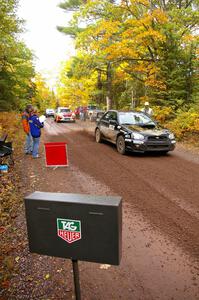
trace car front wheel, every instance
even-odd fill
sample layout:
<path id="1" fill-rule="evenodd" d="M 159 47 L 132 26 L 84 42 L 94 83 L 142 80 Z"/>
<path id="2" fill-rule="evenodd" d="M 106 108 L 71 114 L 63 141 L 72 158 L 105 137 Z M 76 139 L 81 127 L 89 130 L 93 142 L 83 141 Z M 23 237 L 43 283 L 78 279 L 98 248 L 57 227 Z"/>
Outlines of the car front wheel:
<path id="1" fill-rule="evenodd" d="M 101 143 L 102 142 L 101 133 L 99 129 L 100 128 L 97 128 L 95 134 L 95 138 L 97 143 Z"/>
<path id="2" fill-rule="evenodd" d="M 116 145 L 117 149 L 118 152 L 123 155 L 125 154 L 126 150 L 124 137 L 120 135 L 117 139 Z"/>

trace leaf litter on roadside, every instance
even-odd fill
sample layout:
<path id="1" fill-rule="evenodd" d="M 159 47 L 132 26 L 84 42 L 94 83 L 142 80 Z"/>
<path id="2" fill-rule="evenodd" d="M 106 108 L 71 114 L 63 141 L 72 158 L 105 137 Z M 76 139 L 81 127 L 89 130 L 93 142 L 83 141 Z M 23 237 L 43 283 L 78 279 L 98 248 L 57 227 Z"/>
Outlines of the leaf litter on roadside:
<path id="1" fill-rule="evenodd" d="M 15 249 L 21 246 L 20 242 L 17 244 L 13 242 L 13 235 L 16 239 L 18 236 L 17 227 L 13 226 L 15 219 L 18 215 L 22 198 L 20 192 L 20 176 L 16 168 L 18 164 L 19 160 L 16 159 L 15 165 L 9 165 L 8 173 L 1 174 L 0 181 L 0 197 L 1 201 L 0 206 L 0 235 L 1 239 L 0 250 L 1 255 L 0 258 L 0 287 L 3 289 L 8 289 L 10 285 L 10 280 L 14 273 L 15 264 L 17 264 L 19 260 L 18 256 L 15 258 L 13 253 Z M 8 133 L 8 141 L 11 141 L 13 143 L 14 153 L 15 158 L 20 155 L 21 151 L 22 141 L 22 133 L 20 121 L 20 116 L 12 113 L 7 114 L 5 113 L 1 113 L 0 120 L 1 125 L 0 136 L 4 133 Z"/>

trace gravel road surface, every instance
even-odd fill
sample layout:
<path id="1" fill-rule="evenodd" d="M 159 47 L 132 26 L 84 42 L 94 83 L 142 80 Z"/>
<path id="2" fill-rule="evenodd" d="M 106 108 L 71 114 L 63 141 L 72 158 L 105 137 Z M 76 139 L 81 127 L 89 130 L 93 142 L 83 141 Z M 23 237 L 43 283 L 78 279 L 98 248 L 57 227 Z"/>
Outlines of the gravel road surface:
<path id="1" fill-rule="evenodd" d="M 48 192 L 80 193 L 85 194 L 108 195 L 120 195 L 123 200 L 123 227 L 122 258 L 120 266 L 111 266 L 79 261 L 82 298 L 84 300 L 172 300 L 199 300 L 199 165 L 199 155 L 189 152 L 178 146 L 176 150 L 165 156 L 154 154 L 130 154 L 123 156 L 119 154 L 114 146 L 108 143 L 96 144 L 94 137 L 94 123 L 77 121 L 75 124 L 55 123 L 52 119 L 48 119 L 43 132 L 41 146 L 41 159 L 34 160 L 30 157 L 24 157 L 24 163 L 27 168 L 27 175 L 23 177 L 24 190 L 25 194 L 36 190 Z M 74 299 L 74 291 L 70 261 L 62 259 L 30 254 L 26 242 L 20 252 L 16 253 L 20 258 L 18 274 L 13 280 L 13 288 L 9 299 L 54 299 L 58 300 L 67 299 Z M 44 142 L 63 142 L 67 142 L 69 166 L 64 168 L 49 168 L 45 167 Z M 26 232 L 24 210 L 17 221 L 17 225 L 20 229 L 21 233 Z"/>

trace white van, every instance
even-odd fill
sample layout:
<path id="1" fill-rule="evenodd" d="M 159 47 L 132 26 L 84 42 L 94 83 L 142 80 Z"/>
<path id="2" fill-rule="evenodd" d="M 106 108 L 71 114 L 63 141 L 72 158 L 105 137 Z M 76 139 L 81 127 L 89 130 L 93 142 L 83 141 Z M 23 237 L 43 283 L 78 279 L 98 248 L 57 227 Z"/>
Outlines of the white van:
<path id="1" fill-rule="evenodd" d="M 46 117 L 54 117 L 55 112 L 54 109 L 46 109 L 46 114 L 45 112 Z"/>

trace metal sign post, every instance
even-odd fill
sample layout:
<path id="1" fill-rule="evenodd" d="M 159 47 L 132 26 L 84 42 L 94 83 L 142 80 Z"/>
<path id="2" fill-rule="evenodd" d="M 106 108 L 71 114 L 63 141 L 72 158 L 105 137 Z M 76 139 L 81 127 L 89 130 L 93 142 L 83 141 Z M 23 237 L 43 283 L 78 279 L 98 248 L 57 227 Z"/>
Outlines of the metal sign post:
<path id="1" fill-rule="evenodd" d="M 72 258 L 73 272 L 74 282 L 75 290 L 76 300 L 81 300 L 81 294 L 80 289 L 79 276 L 78 261 L 73 259 Z"/>

